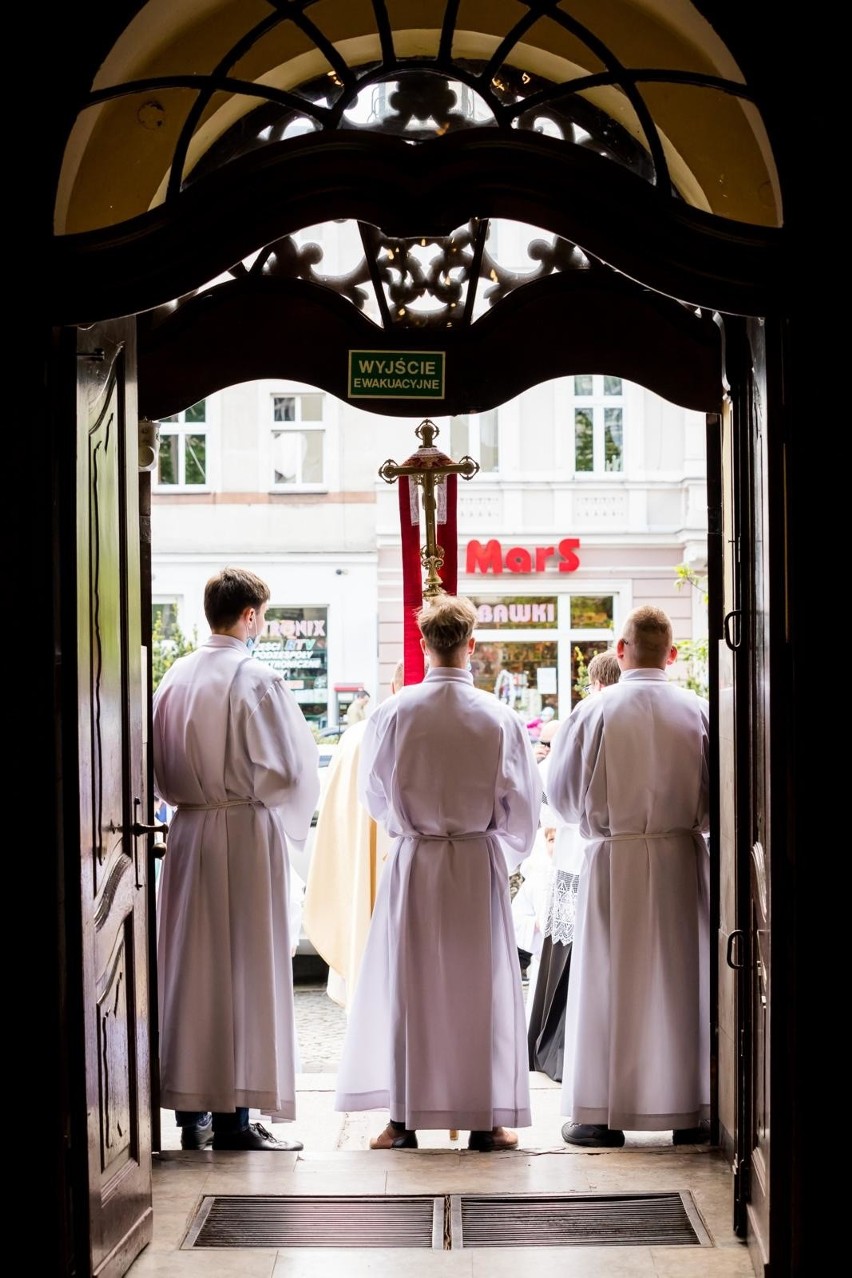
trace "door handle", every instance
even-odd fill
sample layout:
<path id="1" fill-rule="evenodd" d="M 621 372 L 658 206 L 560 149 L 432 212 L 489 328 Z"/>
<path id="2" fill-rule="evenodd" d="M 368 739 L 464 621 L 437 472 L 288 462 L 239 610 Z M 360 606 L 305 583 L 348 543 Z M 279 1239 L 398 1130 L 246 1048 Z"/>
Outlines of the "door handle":
<path id="1" fill-rule="evenodd" d="M 166 822 L 152 825 L 147 825 L 137 822 L 130 829 L 135 838 L 145 834 L 152 834 L 156 835 L 151 851 L 155 859 L 161 860 L 166 856 L 166 844 L 165 839 L 169 830 L 169 826 Z"/>
<path id="2" fill-rule="evenodd" d="M 135 822 L 130 828 L 130 832 L 135 838 L 145 834 L 156 834 L 160 833 L 166 836 L 169 831 L 169 825 L 166 823 L 158 823 L 151 825 Z"/>
<path id="3" fill-rule="evenodd" d="M 159 823 L 151 825 L 144 824 L 137 821 L 132 824 L 129 828 L 129 833 L 135 838 L 147 834 L 154 834 L 161 833 L 167 836 L 170 826 L 166 823 Z M 110 833 L 124 833 L 124 827 L 117 825 L 111 820 L 107 828 Z"/>
<path id="4" fill-rule="evenodd" d="M 741 929 L 734 929 L 728 936 L 726 951 L 726 963 L 733 971 L 741 970 L 744 966 L 744 962 L 742 958 L 738 957 L 734 951 L 739 949 L 739 943 L 745 944 L 745 932 Z"/>
<path id="5" fill-rule="evenodd" d="M 726 615 L 723 624 L 725 641 L 728 647 L 732 651 L 737 651 L 740 647 L 742 643 L 742 637 L 740 631 L 740 620 L 742 615 L 741 610 L 733 610 Z M 735 638 L 733 634 L 733 627 L 736 622 L 737 633 Z"/>

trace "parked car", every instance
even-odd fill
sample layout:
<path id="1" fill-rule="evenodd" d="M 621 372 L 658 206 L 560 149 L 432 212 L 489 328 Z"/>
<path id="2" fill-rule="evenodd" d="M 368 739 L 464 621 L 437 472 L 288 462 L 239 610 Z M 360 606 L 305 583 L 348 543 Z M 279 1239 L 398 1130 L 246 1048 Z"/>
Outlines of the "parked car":
<path id="1" fill-rule="evenodd" d="M 312 818 L 310 831 L 304 847 L 300 849 L 291 848 L 291 888 L 300 892 L 303 898 L 307 881 L 317 822 L 329 773 L 329 768 L 335 756 L 339 732 L 335 730 L 335 741 L 327 741 L 321 739 L 318 743 L 318 761 L 320 784 L 320 795 L 317 807 Z M 315 949 L 302 927 L 295 958 L 318 958 Z"/>

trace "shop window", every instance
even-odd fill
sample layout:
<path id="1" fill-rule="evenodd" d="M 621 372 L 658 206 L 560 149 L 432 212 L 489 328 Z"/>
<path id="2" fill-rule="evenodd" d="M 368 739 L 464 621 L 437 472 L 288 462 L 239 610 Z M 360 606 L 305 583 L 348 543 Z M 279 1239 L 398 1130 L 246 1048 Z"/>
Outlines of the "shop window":
<path id="1" fill-rule="evenodd" d="M 571 709 L 588 694 L 587 667 L 593 656 L 610 648 L 614 641 L 614 598 L 611 594 L 595 595 L 571 594 L 569 602 L 570 615 L 571 671 Z"/>
<path id="2" fill-rule="evenodd" d="M 556 712 L 558 705 L 557 667 L 558 645 L 556 639 L 543 641 L 513 640 L 507 636 L 505 640 L 489 640 L 478 642 L 471 660 L 471 668 L 476 686 L 492 693 L 523 715 L 532 714 L 549 704 Z"/>
<path id="3" fill-rule="evenodd" d="M 325 395 L 313 393 L 276 394 L 272 395 L 272 489 L 299 489 L 317 490 L 325 487 L 325 430 L 324 417 Z"/>
<path id="4" fill-rule="evenodd" d="M 570 622 L 571 630 L 605 629 L 612 631 L 614 627 L 614 600 L 612 595 L 570 595 Z"/>
<path id="5" fill-rule="evenodd" d="M 497 696 L 526 720 L 533 720 L 548 705 L 562 718 L 587 694 L 587 668 L 592 656 L 613 646 L 616 597 L 612 593 L 593 594 L 574 593 L 562 595 L 470 596 L 477 610 L 477 641 L 471 663 L 475 685 Z"/>
<path id="6" fill-rule="evenodd" d="M 206 401 L 202 400 L 184 411 L 160 420 L 159 427 L 159 447 L 157 471 L 155 485 L 156 489 L 185 489 L 195 490 L 208 487 L 208 471 L 206 415 Z"/>
<path id="7" fill-rule="evenodd" d="M 284 677 L 309 723 L 319 729 L 326 728 L 328 720 L 328 686 L 327 607 L 288 607 L 271 604 L 266 609 L 264 631 L 259 637 L 256 654 Z"/>
<path id="8" fill-rule="evenodd" d="M 624 382 L 620 377 L 597 375 L 582 375 L 573 377 L 574 474 L 604 475 L 624 472 Z"/>

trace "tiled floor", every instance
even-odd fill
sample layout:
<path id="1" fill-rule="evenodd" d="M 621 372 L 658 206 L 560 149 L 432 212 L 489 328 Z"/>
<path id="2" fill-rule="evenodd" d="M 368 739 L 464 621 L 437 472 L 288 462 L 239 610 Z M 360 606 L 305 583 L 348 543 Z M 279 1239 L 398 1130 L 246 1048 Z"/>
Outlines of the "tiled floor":
<path id="1" fill-rule="evenodd" d="M 418 1151 L 369 1151 L 367 1139 L 385 1125 L 386 1113 L 336 1114 L 333 1109 L 334 1074 L 309 1073 L 298 1076 L 297 1122 L 275 1128 L 277 1134 L 301 1139 L 306 1147 L 301 1154 L 182 1152 L 171 1112 L 162 1112 L 164 1152 L 154 1158 L 154 1239 L 129 1269 L 129 1278 L 438 1278 L 514 1278 L 527 1267 L 539 1278 L 727 1278 L 754 1278 L 747 1246 L 733 1235 L 731 1170 L 718 1152 L 708 1147 L 672 1147 L 670 1133 L 628 1133 L 624 1149 L 587 1152 L 562 1142 L 558 1086 L 543 1075 L 532 1074 L 533 1126 L 520 1132 L 521 1147 L 513 1152 L 481 1154 L 466 1150 L 467 1132 L 452 1142 L 447 1132 L 421 1132 Z M 390 1194 L 623 1193 L 655 1190 L 691 1192 L 713 1246 L 598 1247 L 586 1246 L 455 1250 L 294 1248 L 180 1249 L 203 1195 L 218 1194 Z"/>

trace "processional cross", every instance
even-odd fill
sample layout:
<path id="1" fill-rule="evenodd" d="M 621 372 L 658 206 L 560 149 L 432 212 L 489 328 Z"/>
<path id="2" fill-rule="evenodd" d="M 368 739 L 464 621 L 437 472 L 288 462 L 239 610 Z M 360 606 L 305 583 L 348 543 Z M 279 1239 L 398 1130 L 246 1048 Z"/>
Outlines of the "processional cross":
<path id="1" fill-rule="evenodd" d="M 456 489 L 458 476 L 466 480 L 472 479 L 480 469 L 479 463 L 466 454 L 458 463 L 439 450 L 433 442 L 440 432 L 433 421 L 425 419 L 414 432 L 422 442 L 416 452 L 401 464 L 387 459 L 379 469 L 379 476 L 389 484 L 400 481 L 400 509 L 403 561 L 403 587 L 405 611 L 405 682 L 419 682 L 423 675 L 422 655 L 414 613 L 424 599 L 433 597 L 444 590 L 451 594 L 456 592 L 457 569 Z M 420 505 L 418 491 L 422 494 L 423 521 L 425 525 L 425 544 L 420 547 L 418 533 Z M 437 542 L 437 526 L 444 524 L 446 548 Z"/>
<path id="2" fill-rule="evenodd" d="M 433 441 L 441 432 L 431 420 L 425 419 L 414 432 L 422 442 L 420 448 L 401 465 L 387 459 L 379 469 L 379 476 L 390 484 L 400 480 L 400 510 L 403 560 L 404 630 L 404 683 L 422 682 L 424 669 L 415 614 L 423 599 L 433 597 L 443 591 L 454 595 L 457 584 L 457 547 L 456 498 L 457 476 L 470 481 L 480 469 L 479 463 L 466 454 L 458 463 L 435 447 Z M 417 528 L 419 521 L 418 486 L 421 490 L 426 543 L 417 549 Z M 446 548 L 438 544 L 436 526 L 439 522 L 444 525 Z M 449 1134 L 451 1140 L 457 1139 L 459 1133 L 452 1129 Z M 425 584 L 421 578 L 421 569 L 426 571 Z M 409 488 L 412 479 L 416 488 Z"/>

